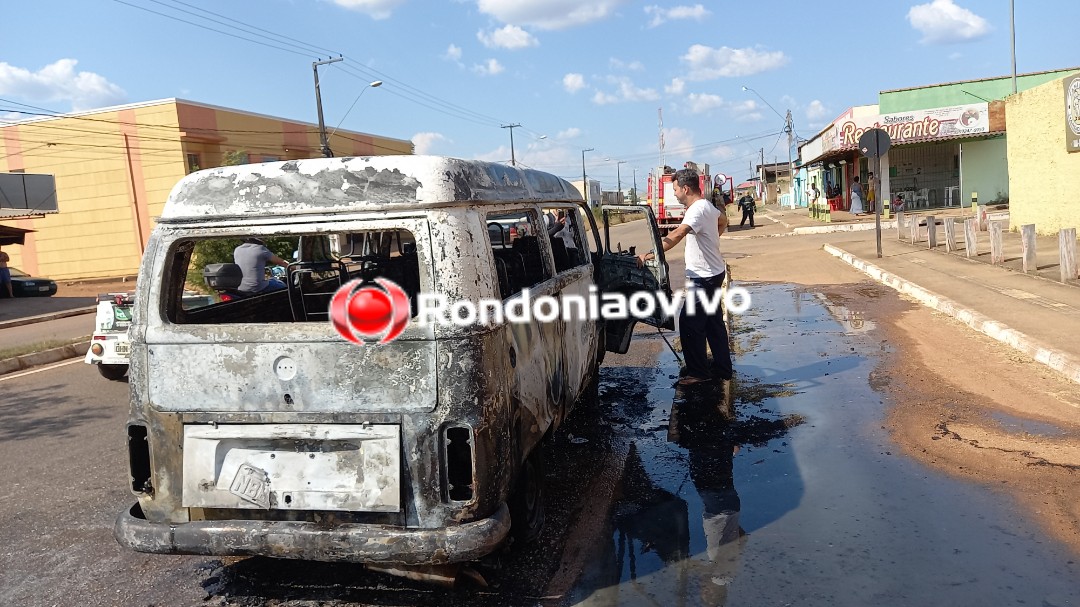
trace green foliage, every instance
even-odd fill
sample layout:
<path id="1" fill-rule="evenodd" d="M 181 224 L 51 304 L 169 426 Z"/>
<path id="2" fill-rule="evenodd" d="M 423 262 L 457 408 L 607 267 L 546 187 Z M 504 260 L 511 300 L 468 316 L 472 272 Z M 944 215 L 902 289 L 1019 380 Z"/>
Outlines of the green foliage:
<path id="1" fill-rule="evenodd" d="M 217 263 L 234 263 L 233 250 L 244 241 L 239 238 L 201 240 L 196 243 L 188 270 L 188 277 L 187 288 L 207 294 L 211 291 L 202 280 L 202 269 L 207 265 Z M 277 256 L 287 261 L 291 261 L 299 245 L 299 237 L 270 237 L 262 239 L 268 248 Z"/>
<path id="2" fill-rule="evenodd" d="M 249 153 L 245 150 L 233 150 L 223 153 L 222 166 L 234 166 L 249 163 Z"/>

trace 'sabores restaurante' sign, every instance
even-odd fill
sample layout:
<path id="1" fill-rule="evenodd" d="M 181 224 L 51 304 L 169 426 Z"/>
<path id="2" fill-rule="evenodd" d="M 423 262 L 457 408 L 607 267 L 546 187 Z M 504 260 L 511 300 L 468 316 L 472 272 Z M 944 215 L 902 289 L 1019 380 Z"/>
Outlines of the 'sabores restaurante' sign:
<path id="1" fill-rule="evenodd" d="M 839 148 L 855 148 L 861 136 L 867 129 L 878 128 L 885 129 L 894 144 L 989 132 L 990 126 L 988 104 L 982 103 L 903 112 L 901 113 L 862 117 L 841 122 L 837 130 Z"/>

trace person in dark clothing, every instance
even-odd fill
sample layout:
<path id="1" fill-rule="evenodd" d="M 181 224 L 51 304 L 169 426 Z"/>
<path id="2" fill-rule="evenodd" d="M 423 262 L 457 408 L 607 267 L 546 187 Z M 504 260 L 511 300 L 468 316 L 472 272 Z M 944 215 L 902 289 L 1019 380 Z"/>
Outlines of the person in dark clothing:
<path id="1" fill-rule="evenodd" d="M 742 219 L 739 226 L 744 226 L 749 217 L 750 227 L 755 227 L 754 217 L 755 205 L 753 198 L 748 195 L 744 195 L 739 201 L 738 206 L 742 211 Z"/>

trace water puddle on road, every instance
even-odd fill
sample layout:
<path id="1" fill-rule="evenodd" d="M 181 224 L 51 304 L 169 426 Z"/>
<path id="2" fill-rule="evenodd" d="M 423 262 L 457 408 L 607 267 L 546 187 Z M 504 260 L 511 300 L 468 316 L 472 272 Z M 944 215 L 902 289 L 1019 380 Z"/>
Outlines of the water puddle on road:
<path id="1" fill-rule="evenodd" d="M 605 399 L 634 434 L 603 541 L 568 598 L 570 604 L 587 605 L 841 605 L 1078 604 L 1080 569 L 1067 549 L 1044 536 L 1005 495 L 943 475 L 900 455 L 882 428 L 885 405 L 878 391 L 887 381 L 872 381 L 886 345 L 858 305 L 865 293 L 849 289 L 844 296 L 824 295 L 789 285 L 750 285 L 754 308 L 734 321 L 736 379 L 721 385 L 690 389 L 670 387 L 679 365 L 670 351 L 660 356 L 656 374 L 637 374 L 648 386 L 621 387 L 628 378 L 613 373 L 605 378 Z"/>

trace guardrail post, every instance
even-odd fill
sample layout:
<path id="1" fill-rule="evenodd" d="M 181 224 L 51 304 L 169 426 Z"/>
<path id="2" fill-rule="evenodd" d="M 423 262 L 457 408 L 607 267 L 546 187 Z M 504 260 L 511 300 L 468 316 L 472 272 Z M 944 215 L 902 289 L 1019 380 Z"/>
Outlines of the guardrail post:
<path id="1" fill-rule="evenodd" d="M 1024 273 L 1037 271 L 1036 250 L 1036 241 L 1035 224 L 1026 224 L 1021 227 L 1023 269 Z"/>
<path id="2" fill-rule="evenodd" d="M 919 230 L 920 216 L 917 214 L 913 214 L 909 220 L 910 236 L 910 243 L 913 245 L 919 241 Z"/>
<path id="3" fill-rule="evenodd" d="M 966 257 L 970 258 L 977 257 L 978 253 L 977 232 L 977 219 L 973 218 L 965 220 L 964 225 L 965 249 Z"/>
<path id="4" fill-rule="evenodd" d="M 1002 227 L 1001 223 L 997 221 L 992 221 L 989 226 L 991 250 L 991 264 L 1001 263 L 1004 261 L 1002 235 Z"/>
<path id="5" fill-rule="evenodd" d="M 945 242 L 946 248 L 946 252 L 954 252 L 956 249 L 956 244 L 955 240 L 956 234 L 955 217 L 946 217 L 944 220 Z"/>
<path id="6" fill-rule="evenodd" d="M 932 250 L 936 248 L 937 244 L 937 230 L 936 228 L 937 224 L 935 215 L 927 215 L 927 236 L 928 248 Z"/>
<path id="7" fill-rule="evenodd" d="M 1060 269 L 1062 283 L 1068 280 L 1076 280 L 1078 276 L 1077 251 L 1077 235 L 1076 228 L 1066 228 L 1059 231 L 1059 247 Z"/>
<path id="8" fill-rule="evenodd" d="M 898 211 L 896 214 L 898 240 L 903 240 L 903 236 L 905 223 L 904 224 L 905 215 L 903 211 Z"/>

